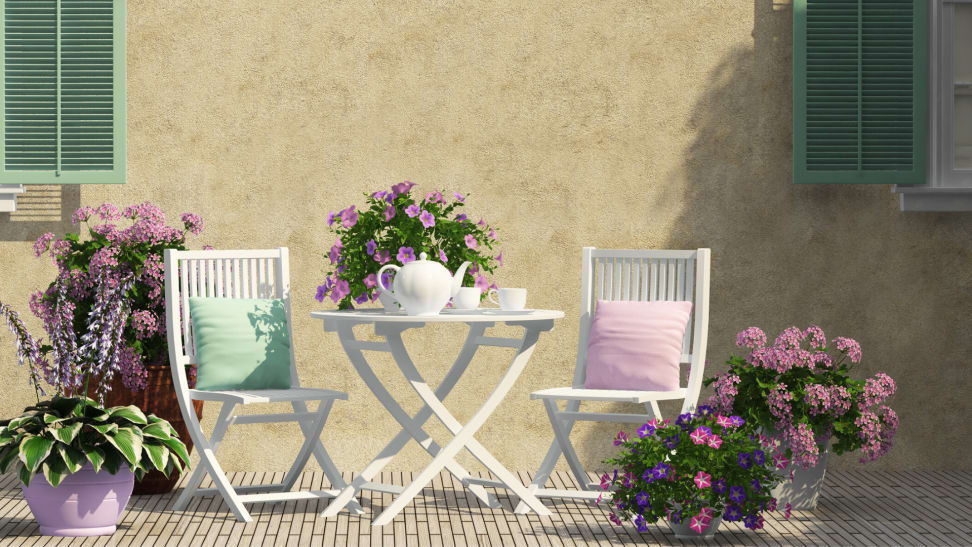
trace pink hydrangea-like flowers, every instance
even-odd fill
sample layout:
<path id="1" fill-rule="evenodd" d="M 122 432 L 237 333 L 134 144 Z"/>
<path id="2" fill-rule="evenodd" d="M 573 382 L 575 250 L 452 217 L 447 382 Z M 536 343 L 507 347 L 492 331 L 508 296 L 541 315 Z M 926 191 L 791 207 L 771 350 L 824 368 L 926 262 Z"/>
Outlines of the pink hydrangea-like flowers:
<path id="1" fill-rule="evenodd" d="M 842 337 L 837 337 L 833 341 L 837 349 L 846 354 L 853 364 L 860 362 L 862 355 L 860 344 L 856 341 L 850 338 Z"/>
<path id="2" fill-rule="evenodd" d="M 764 332 L 757 327 L 750 327 L 737 334 L 736 345 L 740 347 L 757 348 L 763 347 L 765 345 L 767 338 Z"/>
<path id="3" fill-rule="evenodd" d="M 181 220 L 188 231 L 194 235 L 199 235 L 203 229 L 203 223 L 202 218 L 198 215 L 190 213 L 185 213 L 181 215 Z"/>

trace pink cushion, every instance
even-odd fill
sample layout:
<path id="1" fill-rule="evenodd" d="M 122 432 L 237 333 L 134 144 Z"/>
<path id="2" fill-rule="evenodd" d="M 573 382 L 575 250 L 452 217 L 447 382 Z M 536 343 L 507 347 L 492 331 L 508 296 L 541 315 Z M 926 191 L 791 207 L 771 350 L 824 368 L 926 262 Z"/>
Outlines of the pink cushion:
<path id="1" fill-rule="evenodd" d="M 585 388 L 627 390 L 670 391 L 679 389 L 680 365 L 683 338 L 692 309 L 692 303 L 687 301 L 662 301 L 642 302 L 598 300 L 589 338 Z"/>

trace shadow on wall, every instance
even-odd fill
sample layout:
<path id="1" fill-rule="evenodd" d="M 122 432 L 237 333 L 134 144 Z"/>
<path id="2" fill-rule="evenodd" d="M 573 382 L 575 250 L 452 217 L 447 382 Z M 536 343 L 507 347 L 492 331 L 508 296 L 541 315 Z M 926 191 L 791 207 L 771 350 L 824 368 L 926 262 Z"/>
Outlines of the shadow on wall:
<path id="1" fill-rule="evenodd" d="M 71 221 L 73 213 L 80 207 L 81 197 L 81 187 L 77 185 L 25 185 L 26 192 L 17 197 L 17 211 L 10 213 L 0 213 L 0 241 L 33 241 L 43 234 L 49 232 L 62 235 L 74 228 Z"/>
<path id="2" fill-rule="evenodd" d="M 685 131 L 694 135 L 680 173 L 673 173 L 671 184 L 650 195 L 648 209 L 676 203 L 682 210 L 662 248 L 712 248 L 712 276 L 706 376 L 721 373 L 734 347 L 735 333 L 753 324 L 773 335 L 789 325 L 820 324 L 828 335 L 858 338 L 864 349 L 864 359 L 855 375 L 862 378 L 884 370 L 898 381 L 899 392 L 891 404 L 902 418 L 895 449 L 873 467 L 969 468 L 972 456 L 959 447 L 966 446 L 964 417 L 972 410 L 972 405 L 962 394 L 972 390 L 972 380 L 965 367 L 972 345 L 965 310 L 972 308 L 972 278 L 967 270 L 972 253 L 972 214 L 950 213 L 901 213 L 895 196 L 886 185 L 796 185 L 792 183 L 792 6 L 771 0 L 755 0 L 753 47 L 739 48 L 726 55 L 715 69 L 699 81 L 709 89 L 696 104 Z M 601 461 L 615 450 L 611 442 L 618 425 L 605 424 L 578 436 L 577 450 L 588 469 L 603 469 Z M 836 458 L 836 467 L 857 465 L 855 455 Z M 949 412 L 927 412 L 928 401 L 934 401 Z M 679 407 L 662 405 L 664 416 L 674 418 Z M 607 411 L 632 412 L 632 407 L 617 406 Z M 623 425 L 629 433 L 637 426 Z"/>

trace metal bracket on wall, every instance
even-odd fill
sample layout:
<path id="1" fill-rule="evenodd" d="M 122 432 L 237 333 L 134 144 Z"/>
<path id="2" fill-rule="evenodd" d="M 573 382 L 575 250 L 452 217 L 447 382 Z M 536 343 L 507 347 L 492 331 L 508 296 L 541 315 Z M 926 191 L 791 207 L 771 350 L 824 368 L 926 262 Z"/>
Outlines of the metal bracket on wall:
<path id="1" fill-rule="evenodd" d="M 12 212 L 16 211 L 16 196 L 25 192 L 24 186 L 17 184 L 0 184 L 0 212 Z"/>

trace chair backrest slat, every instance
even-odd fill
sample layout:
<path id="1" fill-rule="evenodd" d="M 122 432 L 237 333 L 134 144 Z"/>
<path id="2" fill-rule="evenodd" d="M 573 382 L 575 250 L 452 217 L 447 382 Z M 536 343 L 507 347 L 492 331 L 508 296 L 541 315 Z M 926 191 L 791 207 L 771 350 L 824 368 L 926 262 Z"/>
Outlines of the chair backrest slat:
<path id="1" fill-rule="evenodd" d="M 295 387 L 299 386 L 293 348 L 293 335 L 289 283 L 289 265 L 288 252 L 286 248 L 268 250 L 214 251 L 187 251 L 165 250 L 166 299 L 167 305 L 166 319 L 169 333 L 178 333 L 169 337 L 170 358 L 178 388 L 180 380 L 186 382 L 183 366 L 197 363 L 189 304 L 189 297 L 228 298 L 278 298 L 283 299 L 291 342 L 291 384 Z M 184 383 L 183 388 L 188 389 L 188 385 Z"/>
<path id="2" fill-rule="evenodd" d="M 586 377 L 586 353 L 591 324 L 598 300 L 683 301 L 692 301 L 693 307 L 683 340 L 681 362 L 691 366 L 689 383 L 695 385 L 696 394 L 701 382 L 701 371 L 704 361 L 708 313 L 710 249 L 693 250 L 609 250 L 586 247 L 582 251 L 582 282 L 580 331 L 578 341 L 578 355 L 574 379 L 574 386 L 581 387 Z"/>

